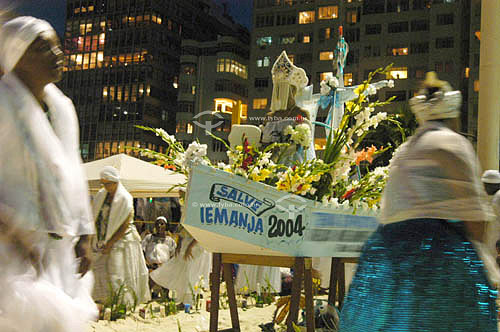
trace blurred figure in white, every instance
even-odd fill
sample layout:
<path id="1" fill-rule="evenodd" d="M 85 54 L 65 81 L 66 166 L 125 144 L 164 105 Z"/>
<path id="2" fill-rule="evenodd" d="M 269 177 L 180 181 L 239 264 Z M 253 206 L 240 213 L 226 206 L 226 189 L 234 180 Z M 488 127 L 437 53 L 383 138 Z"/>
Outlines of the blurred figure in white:
<path id="1" fill-rule="evenodd" d="M 500 240 L 500 172 L 496 170 L 486 170 L 483 174 L 481 178 L 488 196 L 491 200 L 492 207 L 497 217 L 496 221 L 492 222 L 488 224 L 486 244 L 489 250 L 491 250 L 494 255 L 497 257 L 496 242 Z"/>
<path id="2" fill-rule="evenodd" d="M 209 253 L 182 227 L 178 234 L 179 238 L 174 256 L 151 273 L 151 278 L 154 282 L 162 287 L 176 292 L 174 298 L 177 303 L 189 304 L 194 305 L 193 300 L 193 290 L 202 288 L 207 289 L 210 270 L 212 263 L 212 255 Z"/>
<path id="3" fill-rule="evenodd" d="M 96 234 L 92 242 L 92 248 L 95 254 L 95 261 L 92 269 L 96 278 L 93 296 L 96 301 L 102 303 L 112 296 L 111 290 L 115 293 L 122 287 L 124 288 L 124 302 L 130 305 L 136 301 L 142 303 L 150 300 L 150 292 L 148 284 L 148 272 L 141 245 L 141 239 L 133 222 L 133 198 L 120 182 L 119 172 L 113 166 L 105 166 L 101 172 L 101 184 L 105 187 L 97 193 L 93 203 L 93 210 L 95 218 Z"/>
<path id="4" fill-rule="evenodd" d="M 53 84 L 61 79 L 63 70 L 63 53 L 56 33 L 48 22 L 31 17 L 19 17 L 6 22 L 0 29 L 0 67 L 4 74 L 0 82 L 0 139 L 2 143 L 0 150 L 0 235 L 0 332 L 81 332 L 86 331 L 88 321 L 97 317 L 97 309 L 90 295 L 93 281 L 92 274 L 87 272 L 90 264 L 88 235 L 94 233 L 86 181 L 81 165 L 77 116 L 72 102 Z"/>
<path id="5" fill-rule="evenodd" d="M 162 264 L 166 262 L 175 255 L 176 245 L 176 241 L 170 236 L 172 235 L 168 230 L 168 222 L 166 218 L 161 216 L 156 219 L 153 231 L 152 233 L 147 235 L 142 241 L 142 246 L 146 260 L 147 265 L 149 272 L 157 269 Z M 160 292 L 164 291 L 160 286 L 156 285 L 150 277 L 149 285 L 152 291 L 152 297 L 156 298 Z M 168 295 L 168 290 L 166 290 L 163 295 Z"/>

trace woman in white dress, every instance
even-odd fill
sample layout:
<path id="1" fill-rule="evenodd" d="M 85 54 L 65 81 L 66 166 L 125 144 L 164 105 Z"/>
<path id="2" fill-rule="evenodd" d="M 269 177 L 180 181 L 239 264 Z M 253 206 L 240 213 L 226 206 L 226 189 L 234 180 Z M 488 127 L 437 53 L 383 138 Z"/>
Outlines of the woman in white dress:
<path id="1" fill-rule="evenodd" d="M 101 182 L 104 187 L 97 194 L 93 202 L 93 208 L 97 233 L 92 242 L 92 247 L 95 254 L 95 262 L 93 268 L 96 280 L 93 294 L 94 300 L 104 303 L 110 296 L 110 284 L 113 292 L 117 292 L 123 286 L 124 294 L 123 301 L 128 304 L 148 302 L 151 298 L 148 282 L 148 273 L 141 245 L 141 239 L 133 223 L 133 200 L 131 196 L 119 181 L 119 172 L 111 166 L 106 166 L 101 172 Z"/>
<path id="2" fill-rule="evenodd" d="M 182 228 L 179 234 L 179 239 L 175 256 L 151 273 L 151 277 L 155 283 L 176 293 L 175 298 L 176 302 L 193 305 L 192 297 L 193 293 L 191 289 L 198 285 L 204 288 L 208 288 L 208 283 L 210 270 L 212 263 L 212 255 L 203 249 L 195 239 L 183 228 Z"/>
<path id="3" fill-rule="evenodd" d="M 0 66 L 4 75 L 0 82 L 0 138 L 3 143 L 0 152 L 0 332 L 85 332 L 88 321 L 97 318 L 97 309 L 90 295 L 93 280 L 92 273 L 86 273 L 90 264 L 87 245 L 88 235 L 94 232 L 88 196 L 88 190 L 81 164 L 77 116 L 72 103 L 53 83 L 62 79 L 63 54 L 55 31 L 47 22 L 31 17 L 19 17 L 5 23 L 0 29 Z M 75 255 L 75 250 L 81 260 L 79 268 Z"/>

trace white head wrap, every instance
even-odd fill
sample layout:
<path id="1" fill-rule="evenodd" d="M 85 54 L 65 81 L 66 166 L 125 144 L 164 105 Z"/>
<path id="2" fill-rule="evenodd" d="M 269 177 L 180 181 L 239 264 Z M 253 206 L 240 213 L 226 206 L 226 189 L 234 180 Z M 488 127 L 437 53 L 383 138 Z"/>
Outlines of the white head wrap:
<path id="1" fill-rule="evenodd" d="M 156 221 L 159 221 L 160 220 L 166 223 L 168 223 L 167 219 L 165 218 L 167 217 L 161 216 L 160 216 L 156 218 Z"/>
<path id="2" fill-rule="evenodd" d="M 483 183 L 496 184 L 500 184 L 500 172 L 496 170 L 486 170 L 483 174 L 481 178 L 481 179 Z"/>
<path id="3" fill-rule="evenodd" d="M 7 22 L 0 28 L 0 66 L 5 74 L 6 73 L 11 72 L 28 48 L 39 35 L 43 32 L 53 30 L 52 26 L 48 22 L 33 17 L 25 16 L 18 17 Z"/>
<path id="4" fill-rule="evenodd" d="M 271 70 L 273 83 L 273 89 L 270 109 L 271 111 L 286 110 L 288 105 L 290 85 L 295 86 L 298 91 L 306 87 L 308 83 L 308 78 L 304 69 L 298 67 L 293 64 L 288 57 L 286 51 L 283 51 L 277 59 Z"/>
<path id="5" fill-rule="evenodd" d="M 111 166 L 105 166 L 100 173 L 100 175 L 101 179 L 102 179 L 114 182 L 119 182 L 120 180 L 120 178 L 119 173 L 117 169 Z"/>
<path id="6" fill-rule="evenodd" d="M 460 91 L 452 91 L 451 86 L 445 81 L 438 80 L 435 72 L 428 72 L 424 84 L 427 88 L 420 90 L 418 95 L 408 100 L 412 110 L 421 126 L 426 121 L 434 120 L 456 118 L 460 115 L 460 108 L 462 99 Z M 428 90 L 427 89 L 432 87 L 440 89 L 428 97 Z"/>

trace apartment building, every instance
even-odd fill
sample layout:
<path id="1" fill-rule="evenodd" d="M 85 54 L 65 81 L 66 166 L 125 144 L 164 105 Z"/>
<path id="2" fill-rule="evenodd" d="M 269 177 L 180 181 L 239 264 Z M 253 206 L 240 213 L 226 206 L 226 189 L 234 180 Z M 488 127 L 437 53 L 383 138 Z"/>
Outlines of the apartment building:
<path id="1" fill-rule="evenodd" d="M 464 94 L 463 124 L 466 130 L 473 122 L 466 109 L 470 108 L 468 95 L 471 83 L 469 78 L 472 71 L 469 57 L 470 41 L 470 2 L 463 0 L 371 0 L 367 1 L 349 0 L 256 0 L 254 4 L 252 40 L 249 70 L 249 116 L 262 116 L 269 108 L 272 89 L 271 66 L 284 48 L 296 65 L 305 68 L 315 92 L 319 92 L 319 83 L 326 74 L 335 71 L 332 62 L 335 47 L 339 34 L 339 27 L 343 26 L 344 36 L 350 47 L 343 79 L 346 86 L 359 84 L 368 77 L 369 72 L 392 63 L 394 67 L 388 75 L 377 79 L 389 78 L 395 80 L 395 88 L 381 90 L 378 97 L 383 100 L 396 95 L 396 102 L 391 106 L 392 110 L 406 106 L 407 100 L 412 97 L 419 88 L 419 83 L 430 69 L 436 71 L 441 79 L 449 81 L 455 89 L 460 89 Z M 316 148 L 320 150 L 324 143 L 324 130 L 317 130 Z M 320 111 L 318 117 L 320 121 L 326 119 L 325 111 Z"/>
<path id="2" fill-rule="evenodd" d="M 209 0 L 68 0 L 67 5 L 66 31 L 63 38 L 65 58 L 63 79 L 59 86 L 75 103 L 80 123 L 82 156 L 85 161 L 98 159 L 122 152 L 134 153 L 125 146 L 145 147 L 162 152 L 165 146 L 159 138 L 134 126 L 139 125 L 164 128 L 171 133 L 175 132 L 180 69 L 181 45 L 183 39 L 203 41 L 217 40 L 218 33 L 226 29 L 222 21 L 213 19 L 212 14 L 214 3 Z"/>

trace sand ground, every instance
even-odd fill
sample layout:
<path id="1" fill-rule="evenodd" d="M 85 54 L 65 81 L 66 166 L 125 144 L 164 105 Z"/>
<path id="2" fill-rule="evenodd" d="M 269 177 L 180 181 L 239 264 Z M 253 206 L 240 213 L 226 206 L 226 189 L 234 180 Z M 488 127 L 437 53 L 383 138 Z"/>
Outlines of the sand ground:
<path id="1" fill-rule="evenodd" d="M 143 319 L 137 312 L 132 314 L 125 319 L 121 319 L 113 322 L 101 320 L 97 322 L 92 322 L 89 327 L 88 332 L 178 332 L 178 328 L 177 319 L 183 332 L 201 332 L 208 331 L 210 313 L 204 310 L 205 306 L 203 303 L 203 309 L 198 313 L 187 314 L 183 312 L 179 312 L 178 314 L 161 318 L 151 318 Z M 259 324 L 271 322 L 276 306 L 272 304 L 261 308 L 253 307 L 245 310 L 238 308 L 241 332 L 260 332 Z M 231 327 L 231 322 L 229 309 L 221 309 L 219 312 L 219 329 L 226 329 Z"/>

